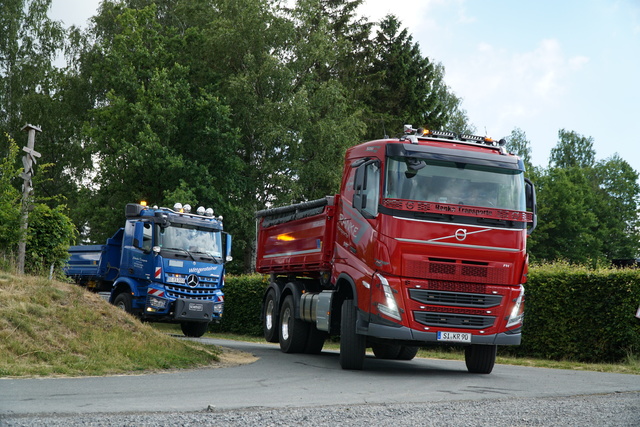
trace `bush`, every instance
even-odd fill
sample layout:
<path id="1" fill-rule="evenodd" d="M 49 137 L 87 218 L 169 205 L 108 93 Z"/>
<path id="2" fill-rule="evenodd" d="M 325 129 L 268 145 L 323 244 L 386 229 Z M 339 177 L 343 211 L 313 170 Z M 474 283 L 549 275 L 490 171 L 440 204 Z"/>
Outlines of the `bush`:
<path id="1" fill-rule="evenodd" d="M 252 275 L 232 276 L 226 276 L 223 290 L 225 297 L 224 312 L 220 323 L 211 325 L 210 330 L 213 332 L 224 332 L 254 336 L 262 336 L 262 331 L 261 314 L 262 298 L 268 282 L 268 277 L 257 274 Z"/>
<path id="2" fill-rule="evenodd" d="M 640 320 L 634 317 L 640 303 L 640 270 L 607 268 L 593 269 L 560 263 L 530 268 L 526 291 L 525 316 L 522 345 L 508 350 L 522 356 L 575 360 L 583 362 L 620 362 L 630 354 L 640 354 Z"/>

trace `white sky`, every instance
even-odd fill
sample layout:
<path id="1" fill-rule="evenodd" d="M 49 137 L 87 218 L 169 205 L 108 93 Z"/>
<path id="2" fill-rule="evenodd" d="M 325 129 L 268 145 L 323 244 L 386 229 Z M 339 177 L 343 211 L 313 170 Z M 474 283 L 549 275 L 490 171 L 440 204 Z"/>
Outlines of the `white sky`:
<path id="1" fill-rule="evenodd" d="M 365 0 L 360 12 L 376 22 L 387 13 L 396 14 L 419 44 L 424 55 L 444 65 L 446 73 L 445 80 L 455 94 L 463 99 L 463 107 L 479 133 L 498 138 L 506 136 L 516 127 L 522 128 L 531 144 L 534 165 L 547 167 L 550 151 L 557 143 L 558 130 L 563 128 L 593 138 L 597 159 L 605 159 L 617 153 L 640 173 L 640 1 L 636 0 L 384 0 Z M 50 16 L 65 23 L 83 26 L 95 12 L 101 0 L 54 0 Z"/>

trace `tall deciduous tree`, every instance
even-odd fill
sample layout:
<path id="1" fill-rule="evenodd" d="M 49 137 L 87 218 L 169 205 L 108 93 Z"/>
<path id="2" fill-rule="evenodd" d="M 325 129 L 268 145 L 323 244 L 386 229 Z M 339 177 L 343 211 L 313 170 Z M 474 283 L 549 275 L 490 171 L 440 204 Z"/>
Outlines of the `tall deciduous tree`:
<path id="1" fill-rule="evenodd" d="M 595 151 L 593 148 L 593 138 L 580 135 L 573 131 L 568 131 L 564 129 L 560 129 L 558 133 L 559 142 L 551 151 L 550 164 L 553 167 L 576 167 L 583 168 L 592 167 L 595 163 Z"/>
<path id="2" fill-rule="evenodd" d="M 533 171 L 533 166 L 531 162 L 531 145 L 529 140 L 527 139 L 526 134 L 521 128 L 514 128 L 511 133 L 506 139 L 507 142 L 506 147 L 508 151 L 517 155 L 522 159 L 526 169 L 530 175 Z"/>
<path id="3" fill-rule="evenodd" d="M 229 207 L 228 194 L 235 191 L 235 181 L 228 178 L 239 175 L 240 163 L 235 155 L 238 140 L 231 125 L 230 111 L 217 96 L 204 88 L 191 86 L 189 68 L 181 63 L 181 52 L 185 42 L 178 28 L 161 26 L 155 4 L 139 10 L 103 3 L 102 15 L 93 30 L 96 42 L 84 55 L 84 60 L 97 96 L 88 133 L 99 166 L 93 183 L 97 187 L 86 208 L 92 240 L 100 241 L 115 231 L 122 224 L 122 211 L 126 203 L 142 200 L 169 206 L 178 201 L 213 206 L 222 214 Z M 176 196 L 190 195 L 193 200 L 174 200 Z"/>

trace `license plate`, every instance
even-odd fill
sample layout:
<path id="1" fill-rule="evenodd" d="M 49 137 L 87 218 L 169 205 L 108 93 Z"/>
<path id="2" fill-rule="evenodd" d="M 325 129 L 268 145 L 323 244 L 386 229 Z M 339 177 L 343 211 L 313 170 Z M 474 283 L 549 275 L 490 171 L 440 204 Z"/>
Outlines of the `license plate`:
<path id="1" fill-rule="evenodd" d="M 203 311 L 203 304 L 191 303 L 189 303 L 189 311 Z"/>
<path id="2" fill-rule="evenodd" d="M 444 332 L 437 332 L 437 341 L 457 342 L 470 343 L 471 341 L 471 333 Z"/>

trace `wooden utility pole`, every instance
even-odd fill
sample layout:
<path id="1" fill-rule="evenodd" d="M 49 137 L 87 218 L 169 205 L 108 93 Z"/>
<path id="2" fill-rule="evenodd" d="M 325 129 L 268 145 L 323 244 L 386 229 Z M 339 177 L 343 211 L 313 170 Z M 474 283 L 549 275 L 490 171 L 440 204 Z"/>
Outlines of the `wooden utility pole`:
<path id="1" fill-rule="evenodd" d="M 21 209 L 21 219 L 20 226 L 21 230 L 18 248 L 18 274 L 24 274 L 24 270 L 26 251 L 26 244 L 28 224 L 28 216 L 30 205 L 30 201 L 33 190 L 32 177 L 34 172 L 33 168 L 36 162 L 36 158 L 40 158 L 42 155 L 34 150 L 35 138 L 36 131 L 42 132 L 40 128 L 27 124 L 21 129 L 28 132 L 28 145 L 22 149 L 27 153 L 22 157 L 24 171 L 21 175 L 24 181 L 23 186 L 23 191 Z"/>

